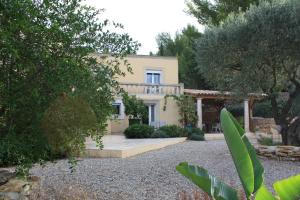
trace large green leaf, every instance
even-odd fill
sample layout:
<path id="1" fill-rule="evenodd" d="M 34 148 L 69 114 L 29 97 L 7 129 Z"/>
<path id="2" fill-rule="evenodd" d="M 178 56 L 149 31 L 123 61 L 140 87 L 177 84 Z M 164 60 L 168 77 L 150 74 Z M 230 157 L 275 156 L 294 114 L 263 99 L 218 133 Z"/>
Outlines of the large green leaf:
<path id="1" fill-rule="evenodd" d="M 265 186 L 266 185 L 261 185 L 261 186 L 257 192 L 255 196 L 255 200 L 276 200 L 276 199 L 272 194 Z"/>
<path id="2" fill-rule="evenodd" d="M 211 175 L 205 169 L 201 167 L 190 165 L 186 162 L 183 162 L 176 166 L 176 170 L 186 177 L 199 187 L 205 192 L 216 200 L 238 200 L 238 196 L 236 190 L 234 189 L 230 186 Z"/>
<path id="3" fill-rule="evenodd" d="M 273 188 L 274 186 L 274 189 L 279 196 L 280 198 L 280 200 L 299 200 L 300 198 L 300 173 L 299 175 L 293 176 L 286 179 L 281 180 L 274 183 Z"/>
<path id="4" fill-rule="evenodd" d="M 229 115 L 231 119 L 234 123 L 244 143 L 245 144 L 251 159 L 254 170 L 254 189 L 253 193 L 257 192 L 259 188 L 260 188 L 262 184 L 264 179 L 263 176 L 264 170 L 263 166 L 260 161 L 257 157 L 255 149 L 251 143 L 249 141 L 245 134 L 245 132 L 244 130 L 238 122 L 232 115 L 232 114 L 228 112 Z"/>
<path id="5" fill-rule="evenodd" d="M 225 109 L 224 108 L 221 112 L 221 121 L 222 127 L 224 134 L 225 139 L 229 149 L 242 184 L 248 200 L 254 190 L 254 171 L 252 161 L 249 154 L 248 150 L 242 139 L 243 136 L 240 135 L 239 131 L 234 122 L 230 116 L 229 112 Z"/>

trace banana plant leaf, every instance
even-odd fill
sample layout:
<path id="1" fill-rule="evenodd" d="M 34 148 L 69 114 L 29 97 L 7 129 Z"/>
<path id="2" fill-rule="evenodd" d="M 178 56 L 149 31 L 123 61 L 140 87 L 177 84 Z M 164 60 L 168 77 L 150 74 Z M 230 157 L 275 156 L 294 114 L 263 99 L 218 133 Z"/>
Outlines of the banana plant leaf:
<path id="1" fill-rule="evenodd" d="M 295 176 L 294 176 L 278 181 L 273 184 L 274 189 L 280 198 L 280 200 L 299 200 L 300 198 L 300 174 Z"/>
<path id="2" fill-rule="evenodd" d="M 190 165 L 186 162 L 183 162 L 176 166 L 176 170 L 194 183 L 215 200 L 238 200 L 238 195 L 236 190 L 230 186 L 211 175 L 204 168 L 197 166 Z"/>
<path id="3" fill-rule="evenodd" d="M 265 186 L 266 185 L 261 185 L 261 186 L 257 192 L 255 196 L 255 200 L 276 200 L 276 199 L 272 194 Z"/>
<path id="4" fill-rule="evenodd" d="M 244 130 L 238 122 L 232 115 L 229 111 L 228 113 L 231 119 L 234 123 L 244 143 L 245 144 L 251 159 L 254 171 L 254 188 L 253 193 L 256 193 L 258 190 L 262 185 L 264 180 L 264 175 L 263 177 L 264 172 L 264 168 L 260 161 L 257 157 L 255 149 L 246 136 Z"/>
<path id="5" fill-rule="evenodd" d="M 244 135 L 240 136 L 239 129 L 235 124 L 230 115 L 228 111 L 224 108 L 221 112 L 221 123 L 224 134 L 225 139 L 232 157 L 234 163 L 239 176 L 243 186 L 247 199 L 249 199 L 251 195 L 254 191 L 254 170 L 251 158 L 250 157 L 248 150 L 243 140 Z"/>

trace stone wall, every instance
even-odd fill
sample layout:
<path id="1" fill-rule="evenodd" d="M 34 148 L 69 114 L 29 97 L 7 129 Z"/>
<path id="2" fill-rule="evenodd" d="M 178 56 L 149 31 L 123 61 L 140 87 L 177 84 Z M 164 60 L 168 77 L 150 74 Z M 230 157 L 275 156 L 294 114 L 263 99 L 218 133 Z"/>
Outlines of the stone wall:
<path id="1" fill-rule="evenodd" d="M 0 170 L 0 200 L 27 200 L 31 199 L 29 197 L 31 194 L 32 189 L 37 186 L 39 182 L 39 178 L 37 177 L 30 177 L 26 180 L 20 179 L 15 176 L 15 175 L 16 174 L 6 170 Z"/>
<path id="2" fill-rule="evenodd" d="M 254 129 L 254 131 L 265 132 L 263 133 L 271 134 L 271 128 L 275 126 L 276 126 L 275 120 L 272 118 L 253 117 L 252 120 L 252 126 Z"/>
<path id="3" fill-rule="evenodd" d="M 279 160 L 298 161 L 300 161 L 300 147 L 290 146 L 261 146 L 263 145 L 255 147 L 256 149 L 257 154 L 264 157 L 271 158 Z"/>

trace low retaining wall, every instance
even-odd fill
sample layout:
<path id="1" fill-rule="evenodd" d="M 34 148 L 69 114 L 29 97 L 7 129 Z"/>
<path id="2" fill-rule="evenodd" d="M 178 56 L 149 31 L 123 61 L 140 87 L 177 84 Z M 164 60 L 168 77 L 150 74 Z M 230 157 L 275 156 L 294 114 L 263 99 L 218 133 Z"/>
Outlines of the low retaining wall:
<path id="1" fill-rule="evenodd" d="M 300 161 L 300 147 L 290 146 L 257 146 L 256 149 L 257 154 L 264 157 L 277 159 L 279 160 L 296 161 Z"/>

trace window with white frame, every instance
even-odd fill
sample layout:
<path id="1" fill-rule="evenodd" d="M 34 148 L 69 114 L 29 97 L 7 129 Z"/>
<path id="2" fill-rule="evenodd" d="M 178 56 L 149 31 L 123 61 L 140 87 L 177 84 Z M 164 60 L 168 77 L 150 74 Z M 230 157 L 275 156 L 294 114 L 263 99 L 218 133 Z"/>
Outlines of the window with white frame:
<path id="1" fill-rule="evenodd" d="M 146 83 L 149 84 L 161 84 L 161 71 L 149 70 L 147 70 L 146 73 Z"/>

